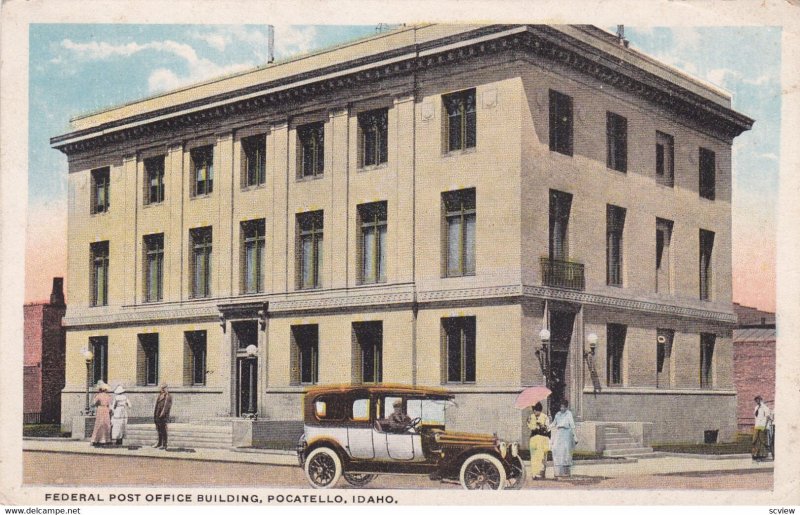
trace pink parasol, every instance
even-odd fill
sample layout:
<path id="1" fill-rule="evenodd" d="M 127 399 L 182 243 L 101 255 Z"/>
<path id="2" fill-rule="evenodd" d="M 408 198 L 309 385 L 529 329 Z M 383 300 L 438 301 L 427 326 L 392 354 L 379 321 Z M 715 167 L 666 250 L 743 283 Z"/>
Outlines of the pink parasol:
<path id="1" fill-rule="evenodd" d="M 551 390 L 544 386 L 533 386 L 525 389 L 521 392 L 514 403 L 514 407 L 518 409 L 523 409 L 532 406 L 548 397 L 552 393 Z"/>

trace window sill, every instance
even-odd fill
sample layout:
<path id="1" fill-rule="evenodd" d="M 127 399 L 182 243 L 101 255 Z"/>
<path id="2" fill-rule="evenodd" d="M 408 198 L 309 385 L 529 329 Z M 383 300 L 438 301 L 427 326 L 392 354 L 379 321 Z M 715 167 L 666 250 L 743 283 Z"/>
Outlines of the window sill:
<path id="1" fill-rule="evenodd" d="M 372 165 L 364 166 L 357 167 L 357 172 L 362 173 L 379 170 L 388 169 L 388 162 L 384 162 L 376 165 Z"/>
<path id="2" fill-rule="evenodd" d="M 455 157 L 458 156 L 472 154 L 477 152 L 477 147 L 469 147 L 471 148 L 453 150 L 444 152 L 442 155 L 443 158 Z"/>
<path id="3" fill-rule="evenodd" d="M 143 209 L 148 209 L 162 206 L 164 205 L 164 201 L 158 201 L 160 202 L 155 202 L 145 203 L 142 205 Z"/>
<path id="4" fill-rule="evenodd" d="M 191 195 L 189 199 L 190 201 L 206 199 L 211 198 L 213 195 L 213 191 L 212 193 L 199 195 Z"/>
<path id="5" fill-rule="evenodd" d="M 93 217 L 101 217 L 107 215 L 109 212 L 109 210 L 104 210 L 106 211 L 94 212 L 90 212 L 90 216 Z"/>
<path id="6" fill-rule="evenodd" d="M 265 183 L 261 183 L 257 184 L 251 185 L 241 187 L 241 192 L 247 192 L 266 189 L 266 187 Z"/>
<path id="7" fill-rule="evenodd" d="M 607 166 L 606 170 L 607 169 L 609 171 L 620 173 L 627 175 L 627 169 L 625 170 L 621 170 L 613 168 Z"/>
<path id="8" fill-rule="evenodd" d="M 465 273 L 467 274 L 455 275 L 446 275 L 441 278 L 445 279 L 453 279 L 469 277 L 474 277 L 477 275 L 474 273 Z"/>
<path id="9" fill-rule="evenodd" d="M 304 176 L 300 176 L 296 177 L 296 182 L 300 183 L 305 182 L 310 182 L 318 180 L 322 180 L 324 177 L 324 173 L 320 173 L 316 175 Z"/>
<path id="10" fill-rule="evenodd" d="M 562 155 L 568 157 L 574 157 L 574 152 L 567 153 L 556 149 L 551 148 L 548 150 L 552 153 Z"/>
<path id="11" fill-rule="evenodd" d="M 140 303 L 143 305 L 151 306 L 152 305 L 160 305 L 165 303 L 163 299 L 158 299 L 160 300 L 144 300 Z"/>

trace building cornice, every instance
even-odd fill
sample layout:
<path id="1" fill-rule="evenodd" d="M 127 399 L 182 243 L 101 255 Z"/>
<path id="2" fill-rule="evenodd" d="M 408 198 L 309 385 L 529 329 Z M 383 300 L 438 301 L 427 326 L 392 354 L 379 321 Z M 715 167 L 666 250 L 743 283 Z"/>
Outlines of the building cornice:
<path id="1" fill-rule="evenodd" d="M 623 59 L 618 58 L 555 27 L 539 25 L 533 26 L 493 25 L 418 45 L 407 46 L 248 87 L 112 121 L 52 138 L 51 145 L 68 155 L 151 136 L 164 131 L 173 131 L 198 124 L 213 124 L 235 115 L 244 115 L 303 101 L 393 77 L 463 62 L 504 51 L 519 51 L 572 69 L 668 110 L 689 118 L 709 133 L 730 139 L 751 128 L 753 120 Z"/>
<path id="2" fill-rule="evenodd" d="M 118 311 L 106 311 L 102 313 L 73 315 L 68 312 L 63 322 L 65 327 L 86 329 L 97 327 L 142 325 L 185 320 L 209 322 L 255 316 L 262 318 L 293 315 L 312 315 L 351 311 L 423 308 L 434 308 L 456 304 L 491 304 L 517 302 L 525 300 L 551 300 L 586 306 L 594 306 L 661 316 L 703 321 L 726 325 L 736 324 L 736 316 L 730 312 L 700 308 L 683 304 L 674 304 L 540 286 L 514 285 L 415 291 L 413 284 L 400 284 L 281 294 L 267 294 L 243 298 L 222 298 L 204 302 L 203 306 L 188 306 L 183 303 L 166 304 L 156 309 L 138 306 L 127 306 Z"/>

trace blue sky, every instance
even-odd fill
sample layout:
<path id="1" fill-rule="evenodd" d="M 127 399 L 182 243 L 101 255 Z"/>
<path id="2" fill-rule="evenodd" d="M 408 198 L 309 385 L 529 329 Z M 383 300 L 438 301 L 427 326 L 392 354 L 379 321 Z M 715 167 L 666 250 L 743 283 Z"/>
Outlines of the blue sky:
<path id="1" fill-rule="evenodd" d="M 133 100 L 225 74 L 245 70 L 266 62 L 267 29 L 264 25 L 227 26 L 199 25 L 39 24 L 30 26 L 29 215 L 26 302 L 48 297 L 50 276 L 65 274 L 66 157 L 49 147 L 49 138 L 69 131 L 69 117 Z M 709 27 L 645 28 L 625 27 L 632 47 L 733 93 L 734 108 L 757 120 L 754 129 L 737 138 L 734 148 L 734 301 L 774 310 L 775 204 L 777 199 L 780 128 L 780 29 L 767 27 Z M 375 33 L 375 26 L 278 26 L 274 29 L 277 60 Z M 48 260 L 35 260 L 43 244 L 51 244 Z"/>

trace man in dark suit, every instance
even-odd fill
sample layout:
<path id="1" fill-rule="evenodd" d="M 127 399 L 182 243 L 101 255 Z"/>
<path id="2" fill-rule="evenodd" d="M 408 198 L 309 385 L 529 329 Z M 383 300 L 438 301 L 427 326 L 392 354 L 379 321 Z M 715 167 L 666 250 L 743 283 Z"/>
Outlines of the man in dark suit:
<path id="1" fill-rule="evenodd" d="M 171 396 L 167 388 L 167 384 L 162 384 L 160 392 L 155 403 L 154 416 L 154 420 L 158 434 L 158 442 L 152 447 L 157 448 L 167 449 L 167 427 L 172 401 Z"/>

